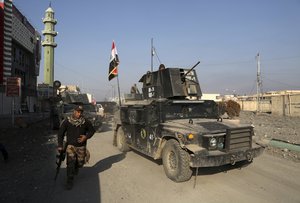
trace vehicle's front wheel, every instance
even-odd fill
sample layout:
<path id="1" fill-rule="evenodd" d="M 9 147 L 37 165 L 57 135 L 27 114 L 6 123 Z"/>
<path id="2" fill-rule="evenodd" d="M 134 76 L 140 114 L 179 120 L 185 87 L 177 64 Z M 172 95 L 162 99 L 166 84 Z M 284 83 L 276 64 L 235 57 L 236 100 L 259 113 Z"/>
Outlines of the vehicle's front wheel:
<path id="1" fill-rule="evenodd" d="M 116 136 L 117 148 L 122 152 L 126 152 L 130 150 L 130 149 L 127 143 L 126 144 L 126 139 L 122 126 L 120 126 L 117 131 L 117 138 Z"/>
<path id="2" fill-rule="evenodd" d="M 177 141 L 173 139 L 170 140 L 169 139 L 163 149 L 162 158 L 164 170 L 167 177 L 176 182 L 181 182 L 186 181 L 190 179 L 192 175 L 192 171 L 189 165 L 190 160 L 190 156 L 188 152 L 182 149 Z"/>

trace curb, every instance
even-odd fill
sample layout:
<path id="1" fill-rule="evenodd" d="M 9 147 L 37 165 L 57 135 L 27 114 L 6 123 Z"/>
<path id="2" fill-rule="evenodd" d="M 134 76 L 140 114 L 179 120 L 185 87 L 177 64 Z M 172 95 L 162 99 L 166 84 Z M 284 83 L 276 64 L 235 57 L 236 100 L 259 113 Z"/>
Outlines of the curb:
<path id="1" fill-rule="evenodd" d="M 11 128 L 19 127 L 20 128 L 24 128 L 28 127 L 28 125 L 47 119 L 50 117 L 49 113 L 31 113 L 29 114 L 25 114 L 17 115 L 15 116 L 14 127 L 12 124 L 12 117 L 10 116 L 0 117 L 0 129 Z"/>
<path id="2" fill-rule="evenodd" d="M 260 140 L 255 140 L 256 143 L 263 147 L 265 147 L 269 146 L 278 148 L 283 149 L 283 150 L 288 149 L 289 151 L 300 152 L 300 144 L 290 143 L 286 141 L 277 139 L 270 139 L 272 140 L 266 139 L 262 139 Z"/>

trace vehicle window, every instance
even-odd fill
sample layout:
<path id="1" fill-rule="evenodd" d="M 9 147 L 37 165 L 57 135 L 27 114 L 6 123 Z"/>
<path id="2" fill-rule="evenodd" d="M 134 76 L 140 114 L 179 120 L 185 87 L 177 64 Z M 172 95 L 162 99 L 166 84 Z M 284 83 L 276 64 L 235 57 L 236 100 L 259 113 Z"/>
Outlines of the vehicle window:
<path id="1" fill-rule="evenodd" d="M 96 112 L 96 107 L 94 105 L 90 104 L 91 105 L 83 105 L 84 111 L 91 112 Z"/>
<path id="2" fill-rule="evenodd" d="M 171 119 L 190 118 L 207 118 L 207 117 L 211 118 L 215 118 L 216 116 L 215 106 L 205 103 L 193 103 L 191 104 L 175 104 L 167 105 L 166 108 L 164 108 L 166 119 Z"/>
<path id="3" fill-rule="evenodd" d="M 64 105 L 64 113 L 72 112 L 74 109 L 75 105 L 69 104 L 71 105 Z"/>

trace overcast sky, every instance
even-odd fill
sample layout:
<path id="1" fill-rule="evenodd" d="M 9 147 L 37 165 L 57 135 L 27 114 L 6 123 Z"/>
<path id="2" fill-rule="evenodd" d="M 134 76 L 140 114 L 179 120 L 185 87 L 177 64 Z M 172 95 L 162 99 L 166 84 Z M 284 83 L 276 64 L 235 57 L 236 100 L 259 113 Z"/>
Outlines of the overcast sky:
<path id="1" fill-rule="evenodd" d="M 148 1 L 144 0 L 51 0 L 57 21 L 56 30 L 58 34 L 55 40 L 58 45 L 55 51 L 55 80 L 59 80 L 64 84 L 75 84 L 80 86 L 83 91 L 94 94 L 97 100 L 107 99 L 114 94 L 112 90 L 117 94 L 117 80 L 108 81 L 108 69 L 112 40 L 115 41 L 120 60 L 119 77 L 121 93 L 128 93 L 132 84 L 138 82 L 142 75 L 150 69 L 151 63 L 151 38 L 153 38 L 158 57 L 154 57 L 154 70 L 158 68 L 160 62 L 164 63 L 166 67 L 191 67 L 198 61 L 202 61 L 196 69 L 203 93 L 240 94 L 254 94 L 256 90 L 256 61 L 255 57 L 259 51 L 261 58 L 261 64 L 263 91 L 300 89 L 300 0 L 152 0 Z M 49 5 L 49 0 L 12 0 L 18 9 L 24 14 L 32 25 L 41 33 L 44 28 L 42 21 L 45 11 Z M 44 82 L 43 62 L 42 60 L 38 82 Z"/>

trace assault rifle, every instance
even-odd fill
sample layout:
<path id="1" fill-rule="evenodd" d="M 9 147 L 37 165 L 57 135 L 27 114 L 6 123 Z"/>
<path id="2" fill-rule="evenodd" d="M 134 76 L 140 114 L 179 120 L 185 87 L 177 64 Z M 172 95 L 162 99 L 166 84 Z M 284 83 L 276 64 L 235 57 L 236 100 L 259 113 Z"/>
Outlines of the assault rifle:
<path id="1" fill-rule="evenodd" d="M 55 180 L 56 180 L 59 173 L 62 162 L 65 160 L 67 145 L 67 144 L 68 143 L 64 142 L 62 151 L 60 151 L 60 153 L 56 155 L 56 165 L 57 165 L 56 169 L 56 173 L 54 179 Z"/>

